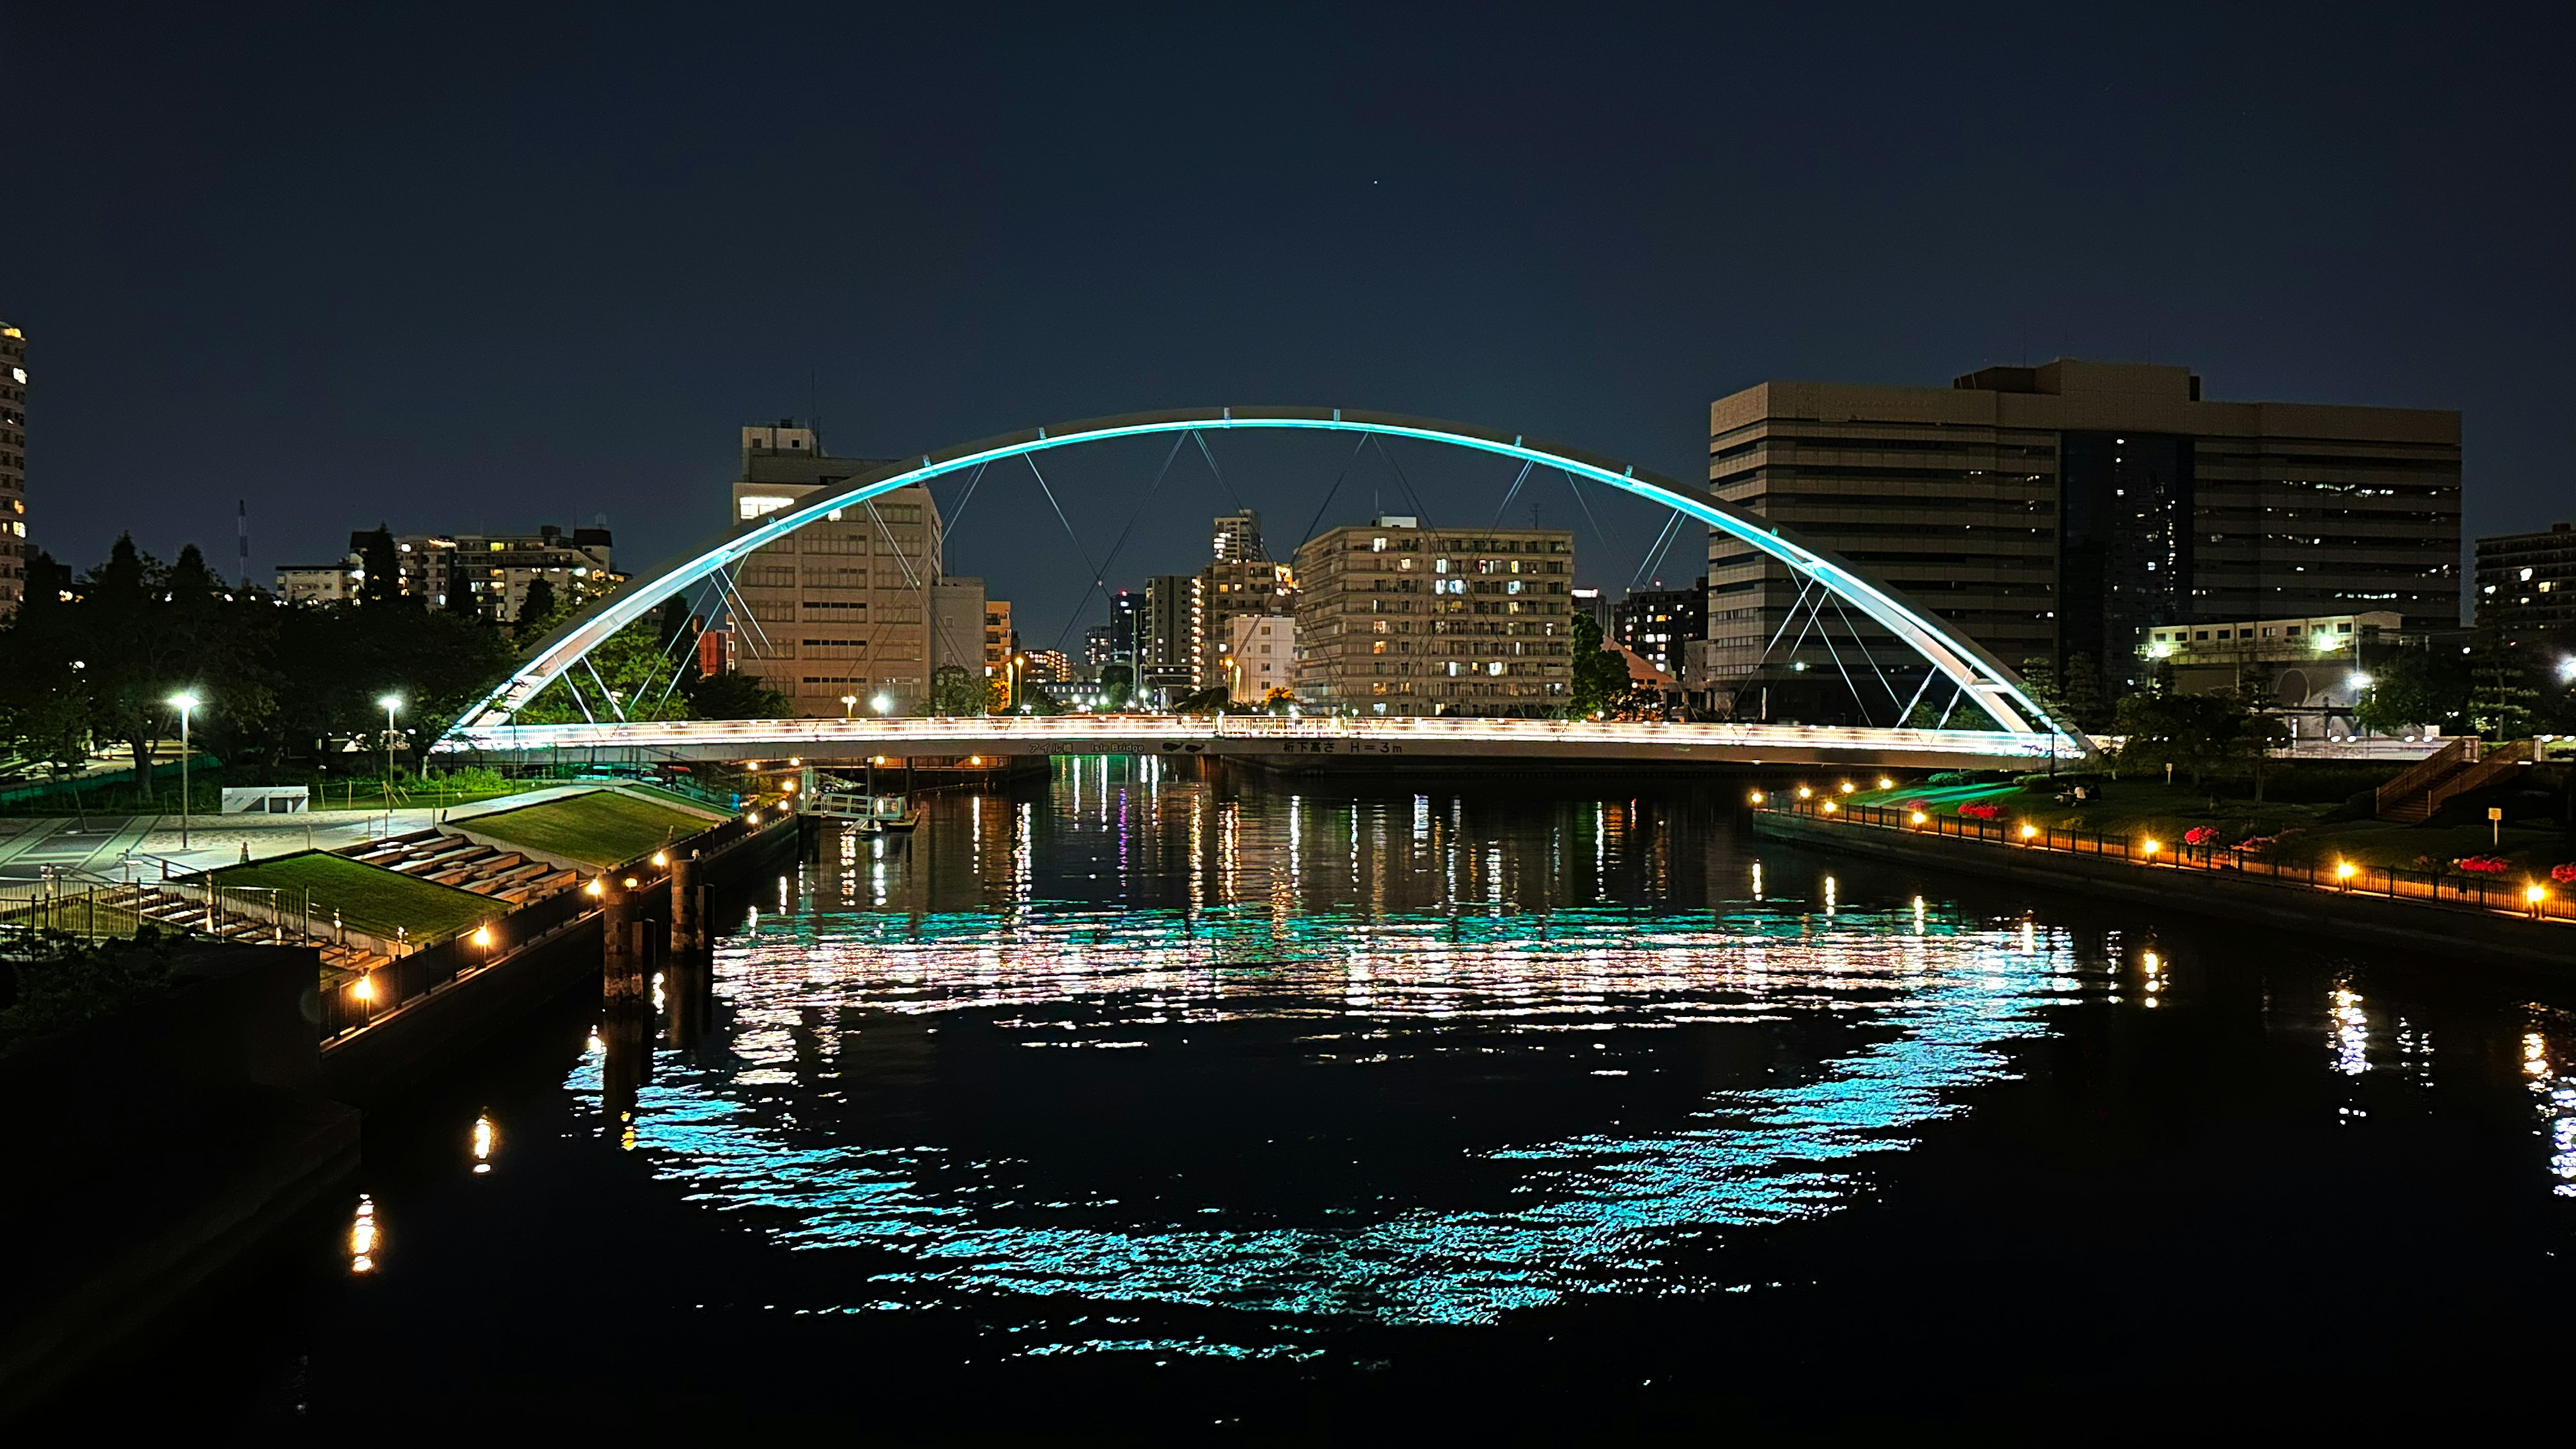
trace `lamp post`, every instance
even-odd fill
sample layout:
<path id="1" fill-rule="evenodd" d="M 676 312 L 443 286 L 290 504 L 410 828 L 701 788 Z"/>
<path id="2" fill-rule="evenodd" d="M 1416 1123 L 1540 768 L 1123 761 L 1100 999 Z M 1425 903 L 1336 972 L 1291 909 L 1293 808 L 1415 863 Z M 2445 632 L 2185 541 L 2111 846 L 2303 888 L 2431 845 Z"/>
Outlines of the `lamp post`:
<path id="1" fill-rule="evenodd" d="M 845 715 L 845 722 L 851 719 L 859 697 L 854 695 L 846 694 L 840 697 L 840 702 L 844 705 Z"/>
<path id="2" fill-rule="evenodd" d="M 178 710 L 182 732 L 182 747 L 181 850 L 189 849 L 190 804 L 189 787 L 190 727 L 192 711 L 200 702 L 197 696 L 187 691 L 171 696 L 169 703 Z"/>
<path id="3" fill-rule="evenodd" d="M 402 704 L 400 695 L 390 693 L 381 697 L 378 702 L 386 714 L 385 752 L 386 756 L 385 806 L 386 812 L 386 833 L 391 834 L 390 817 L 394 787 L 395 714 Z"/>

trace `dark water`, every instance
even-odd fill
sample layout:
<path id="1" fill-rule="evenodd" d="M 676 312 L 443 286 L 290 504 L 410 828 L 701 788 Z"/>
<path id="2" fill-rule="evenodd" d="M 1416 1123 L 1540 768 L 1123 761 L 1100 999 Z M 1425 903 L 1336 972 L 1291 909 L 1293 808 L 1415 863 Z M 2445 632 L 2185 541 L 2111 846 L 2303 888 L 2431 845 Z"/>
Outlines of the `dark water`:
<path id="1" fill-rule="evenodd" d="M 630 1123 L 603 1113 L 595 1004 L 575 1000 L 410 1109 L 372 1120 L 361 1190 L 376 1237 L 357 1271 L 349 1200 L 155 1355 L 150 1371 L 211 1422 L 267 1433 L 612 1431 L 641 1438 L 798 1432 L 1685 1431 L 1931 1422 L 2113 1437 L 2165 1421 L 2459 1425 L 2565 1414 L 2576 1196 L 2576 1023 L 2563 992 L 2442 959 L 2396 959 L 1751 842 L 1724 786 L 1582 786 L 1528 777 L 1412 785 L 1188 777 L 1092 759 L 1017 797 L 945 797 L 910 844 L 830 836 L 801 871 L 727 907 L 712 1033 L 695 1051 L 660 1050 Z M 145 1410 L 97 1385 L 72 1410 L 110 1422 Z"/>

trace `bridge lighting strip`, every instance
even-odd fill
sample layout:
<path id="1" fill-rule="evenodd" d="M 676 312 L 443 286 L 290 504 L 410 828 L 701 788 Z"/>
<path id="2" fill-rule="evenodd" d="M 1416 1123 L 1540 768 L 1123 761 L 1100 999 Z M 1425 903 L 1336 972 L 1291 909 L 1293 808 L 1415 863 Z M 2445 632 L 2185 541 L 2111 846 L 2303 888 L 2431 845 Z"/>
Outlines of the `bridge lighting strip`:
<path id="1" fill-rule="evenodd" d="M 1757 517 L 1720 500 L 1691 497 L 1667 480 L 1607 468 L 1526 445 L 1518 434 L 1508 443 L 1441 425 L 1350 417 L 1334 408 L 1328 417 L 1242 415 L 1229 408 L 1127 423 L 1077 424 L 1062 432 L 1039 428 L 1036 437 L 986 446 L 937 463 L 924 454 L 922 465 L 763 517 L 712 548 L 651 578 L 630 583 L 595 613 L 565 625 L 528 662 L 465 714 L 456 728 L 478 734 L 503 725 L 543 688 L 595 647 L 697 581 L 826 515 L 954 472 L 1068 446 L 1210 428 L 1259 428 L 1362 433 L 1456 446 L 1573 473 L 1686 514 L 1768 554 L 1855 604 L 1953 682 L 2009 735 L 2035 735 L 2032 720 L 2049 727 L 2046 755 L 2062 740 L 2085 754 L 2083 737 L 2052 720 L 2002 665 L 1948 634 L 1832 557 L 1783 537 Z"/>

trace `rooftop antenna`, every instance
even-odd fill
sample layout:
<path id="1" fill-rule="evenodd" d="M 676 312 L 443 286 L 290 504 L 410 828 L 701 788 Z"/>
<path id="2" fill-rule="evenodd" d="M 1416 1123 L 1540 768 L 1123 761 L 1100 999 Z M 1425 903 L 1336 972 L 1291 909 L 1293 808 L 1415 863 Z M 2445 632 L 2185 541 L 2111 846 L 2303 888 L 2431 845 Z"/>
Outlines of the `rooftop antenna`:
<path id="1" fill-rule="evenodd" d="M 237 501 L 237 548 L 239 587 L 246 592 L 250 586 L 249 538 L 247 520 L 246 499 Z"/>

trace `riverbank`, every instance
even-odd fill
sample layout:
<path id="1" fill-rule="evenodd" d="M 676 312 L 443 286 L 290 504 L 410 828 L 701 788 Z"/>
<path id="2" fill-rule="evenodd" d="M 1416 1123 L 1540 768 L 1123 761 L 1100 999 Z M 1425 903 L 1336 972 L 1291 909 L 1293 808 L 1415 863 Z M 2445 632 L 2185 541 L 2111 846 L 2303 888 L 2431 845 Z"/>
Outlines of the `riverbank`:
<path id="1" fill-rule="evenodd" d="M 1756 809 L 1752 820 L 1756 838 L 1861 854 L 1992 879 L 2063 889 L 2227 920 L 2417 952 L 2429 951 L 2560 973 L 2576 970 L 2576 929 L 2565 890 L 2546 891 L 2528 915 L 2513 913 L 2502 898 L 2452 901 L 2398 894 L 2399 877 L 2389 872 L 2311 877 L 2268 874 L 2182 856 L 2166 841 L 2147 847 L 2067 837 L 2022 836 L 2019 830 L 1868 806 Z"/>

